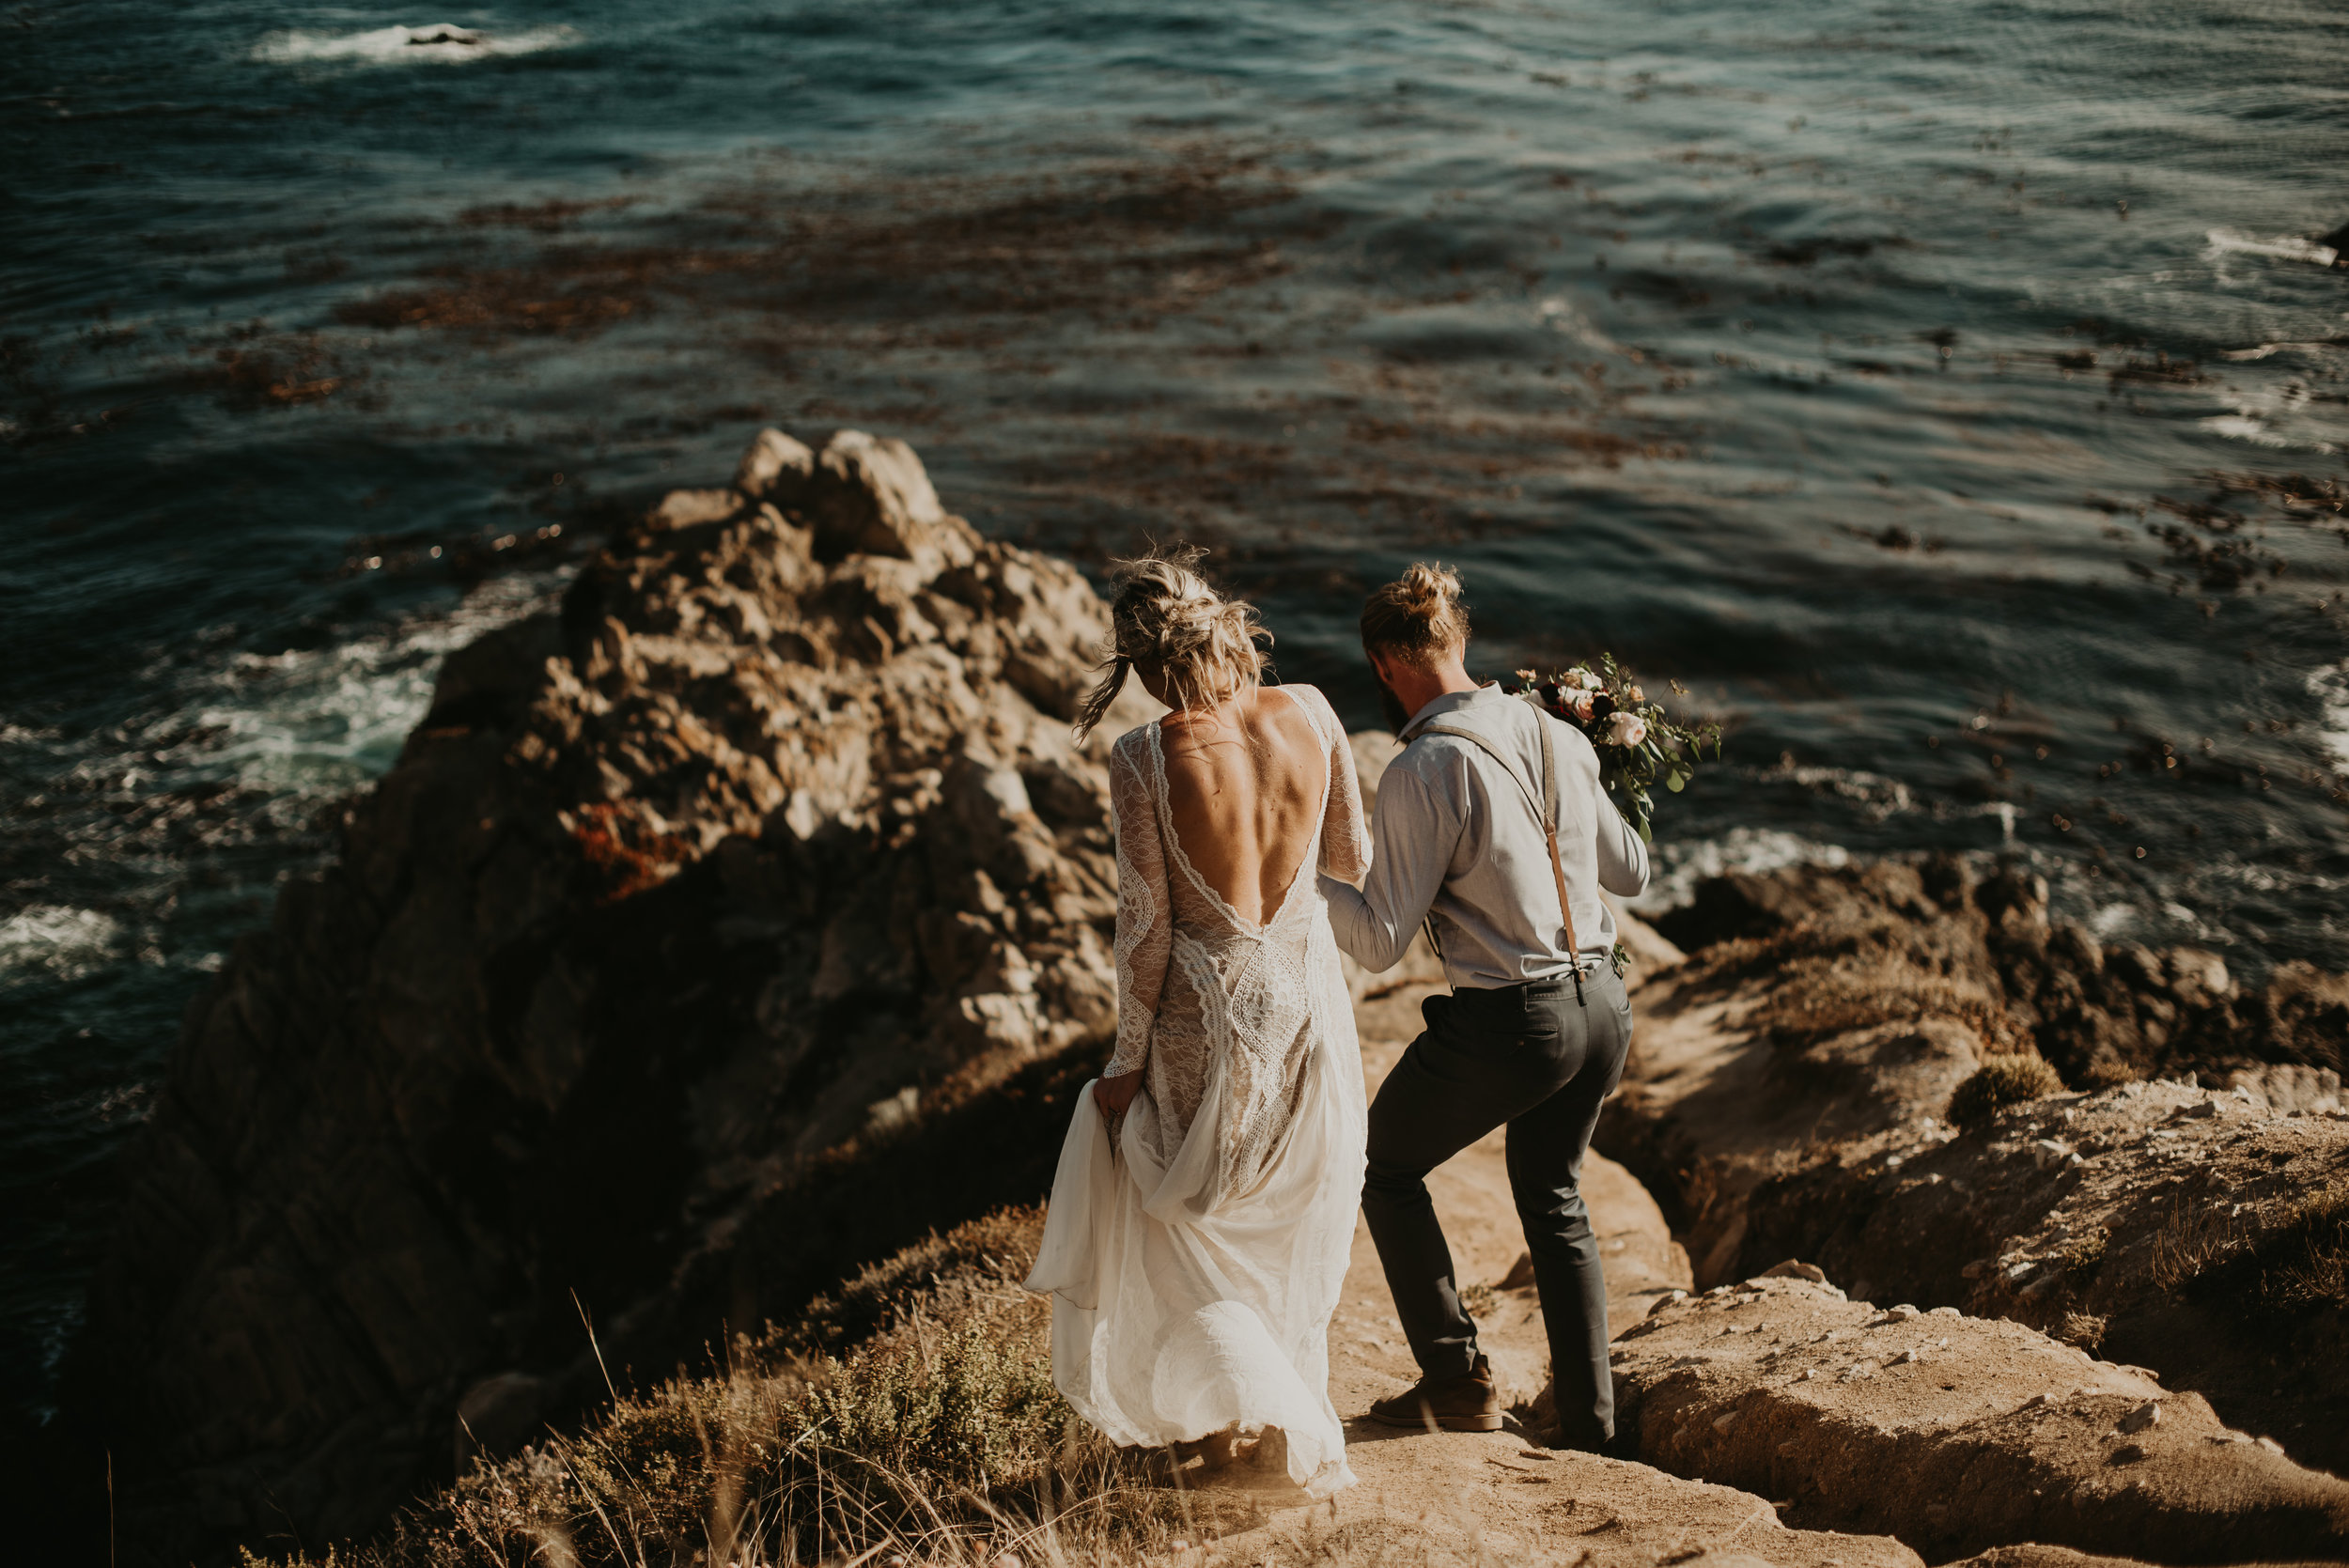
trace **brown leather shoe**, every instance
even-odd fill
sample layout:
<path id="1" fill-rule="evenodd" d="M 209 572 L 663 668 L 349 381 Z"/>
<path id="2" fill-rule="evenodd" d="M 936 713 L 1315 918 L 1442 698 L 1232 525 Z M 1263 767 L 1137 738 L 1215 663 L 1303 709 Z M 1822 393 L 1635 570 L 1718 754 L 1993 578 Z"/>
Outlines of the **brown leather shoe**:
<path id="1" fill-rule="evenodd" d="M 1497 1431 L 1503 1426 L 1503 1417 L 1487 1358 L 1479 1353 L 1469 1374 L 1441 1377 L 1425 1377 L 1407 1392 L 1373 1403 L 1370 1418 L 1384 1424 L 1414 1428 L 1437 1428 L 1453 1431 Z"/>

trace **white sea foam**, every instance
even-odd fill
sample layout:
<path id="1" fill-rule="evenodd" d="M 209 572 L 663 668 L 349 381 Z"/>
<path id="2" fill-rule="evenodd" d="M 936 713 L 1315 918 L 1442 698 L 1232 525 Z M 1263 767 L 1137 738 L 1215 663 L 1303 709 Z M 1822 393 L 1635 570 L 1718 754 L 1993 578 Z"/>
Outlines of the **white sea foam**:
<path id="1" fill-rule="evenodd" d="M 2341 256 L 2334 248 L 2296 236 L 2280 236 L 2263 239 L 2231 229 L 2219 228 L 2206 231 L 2211 257 L 2231 254 L 2256 256 L 2327 267 L 2334 265 Z"/>
<path id="2" fill-rule="evenodd" d="M 107 967 L 115 958 L 123 931 L 119 922 L 101 911 L 63 906 L 33 905 L 0 922 L 0 974 L 43 971 L 57 980 L 77 980 Z"/>
<path id="3" fill-rule="evenodd" d="M 1627 905 L 1636 912 L 1650 916 L 1688 904 L 1699 881 L 1732 871 L 1762 873 L 1799 864 L 1837 867 L 1848 864 L 1852 857 L 1843 847 L 1773 829 L 1738 827 L 1719 837 L 1662 846 L 1656 857 L 1660 863 L 1646 893 Z"/>
<path id="4" fill-rule="evenodd" d="M 2111 943 L 2125 939 L 2138 939 L 2147 933 L 2149 925 L 2144 910 L 2133 904 L 2116 901 L 2098 906 L 2091 911 L 2085 923 L 2089 930 L 2100 942 Z"/>
<path id="5" fill-rule="evenodd" d="M 1553 297 L 1540 302 L 1537 314 L 1544 324 L 1594 350 L 1606 353 L 1621 352 L 1622 346 L 1603 332 L 1563 297 Z"/>
<path id="6" fill-rule="evenodd" d="M 2284 448 L 2294 443 L 2275 431 L 2256 414 L 2238 413 L 2206 417 L 2197 421 L 2200 427 L 2218 436 L 2273 448 Z"/>
<path id="7" fill-rule="evenodd" d="M 2336 766 L 2349 770 L 2349 660 L 2339 664 L 2315 671 L 2308 677 L 2308 688 L 2320 703 L 2323 714 L 2323 725 L 2320 741 L 2328 756 Z"/>
<path id="8" fill-rule="evenodd" d="M 245 789 L 297 800 L 319 799 L 354 788 L 389 768 L 410 731 L 428 709 L 442 657 L 487 631 L 550 603 L 562 580 L 554 574 L 530 573 L 492 579 L 449 611 L 322 649 L 239 657 L 211 679 L 210 691 L 190 695 L 194 717 L 189 740 L 163 754 L 163 763 L 213 774 L 229 773 Z"/>
<path id="9" fill-rule="evenodd" d="M 556 24 L 501 34 L 443 23 L 420 26 L 392 25 L 350 34 L 329 34 L 292 30 L 269 34 L 253 48 L 253 58 L 270 63 L 352 62 L 382 64 L 459 64 L 487 58 L 525 54 L 569 46 L 581 39 L 576 28 Z"/>
<path id="10" fill-rule="evenodd" d="M 2338 345 L 2321 341 L 2282 341 L 2263 342 L 2252 348 L 2224 351 L 2220 357 L 2232 362 L 2244 363 L 2263 361 L 2279 353 L 2287 353 L 2325 358 L 2339 354 Z"/>
<path id="11" fill-rule="evenodd" d="M 2231 412 L 2199 419 L 2198 427 L 2219 436 L 2277 449 L 2295 448 L 2328 454 L 2338 450 L 2339 421 L 2327 404 L 2321 401 L 2309 379 L 2295 377 L 2280 382 L 2230 387 Z M 2326 346 L 2307 346 L 2320 355 L 2331 352 Z M 2302 345 L 2279 345 L 2288 349 L 2300 349 Z"/>
<path id="12" fill-rule="evenodd" d="M 1856 804 L 1865 819 L 1873 823 L 1915 810 L 1916 799 L 1906 784 L 1870 770 L 1796 763 L 1791 754 L 1783 756 L 1776 768 L 1751 769 L 1749 776 L 1755 782 L 1791 783 L 1815 793 L 1832 795 Z"/>

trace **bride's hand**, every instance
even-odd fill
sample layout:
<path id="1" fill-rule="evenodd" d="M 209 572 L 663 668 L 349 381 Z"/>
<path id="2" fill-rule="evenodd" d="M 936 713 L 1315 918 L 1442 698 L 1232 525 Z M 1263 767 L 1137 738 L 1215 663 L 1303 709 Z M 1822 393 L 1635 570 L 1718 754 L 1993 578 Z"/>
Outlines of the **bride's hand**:
<path id="1" fill-rule="evenodd" d="M 1097 1079 L 1094 1085 L 1094 1094 L 1098 1109 L 1105 1119 L 1113 1121 L 1126 1112 L 1139 1091 L 1143 1076 L 1139 1070 Z"/>

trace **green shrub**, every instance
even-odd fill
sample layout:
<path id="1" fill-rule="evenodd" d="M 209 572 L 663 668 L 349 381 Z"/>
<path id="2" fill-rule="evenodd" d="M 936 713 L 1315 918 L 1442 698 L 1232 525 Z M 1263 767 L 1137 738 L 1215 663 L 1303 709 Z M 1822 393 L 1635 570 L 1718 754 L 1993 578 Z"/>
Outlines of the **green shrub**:
<path id="1" fill-rule="evenodd" d="M 2064 1086 L 2052 1066 L 2034 1052 L 1985 1055 L 1979 1069 L 1960 1083 L 1952 1094 L 1947 1115 L 1952 1123 L 1965 1128 L 1978 1125 L 2001 1109 L 2061 1092 Z"/>
<path id="2" fill-rule="evenodd" d="M 983 1493 L 1034 1480 L 1050 1463 L 1070 1410 L 1050 1381 L 1049 1360 L 1027 1346 L 1003 1343 L 984 1323 L 972 1323 L 917 1356 L 904 1346 L 887 1345 L 829 1364 L 830 1376 L 790 1416 L 793 1448 L 815 1447 L 862 1458 L 901 1473 L 919 1473 Z"/>

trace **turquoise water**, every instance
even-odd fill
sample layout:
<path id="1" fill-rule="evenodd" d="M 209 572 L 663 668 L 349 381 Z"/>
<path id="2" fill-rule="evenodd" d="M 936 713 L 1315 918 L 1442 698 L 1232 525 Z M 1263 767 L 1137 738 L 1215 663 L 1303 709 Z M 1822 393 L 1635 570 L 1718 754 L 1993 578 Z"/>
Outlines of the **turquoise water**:
<path id="1" fill-rule="evenodd" d="M 326 852 L 334 800 L 390 764 L 445 648 L 557 593 L 574 550 L 662 483 L 717 477 L 758 423 L 903 434 L 982 528 L 1099 561 L 1146 536 L 1201 538 L 1278 631 L 1282 674 L 1324 684 L 1356 724 L 1377 720 L 1348 634 L 1361 591 L 1416 555 L 1462 567 L 1491 669 L 1612 648 L 1732 724 L 1731 764 L 1669 806 L 1658 835 L 1672 892 L 1706 868 L 1941 846 L 2025 857 L 2108 939 L 2201 940 L 2251 973 L 2290 956 L 2349 966 L 2341 911 L 2349 713 L 2343 443 L 2349 443 L 2349 281 L 2311 239 L 2349 220 L 2349 23 L 2322 6 L 1853 5 L 672 4 L 437 11 L 251 5 L 27 4 L 0 21 L 0 1371 L 12 1409 L 38 1418 L 110 1206 L 109 1160 L 156 1094 L 180 1007 L 289 875 Z"/>

